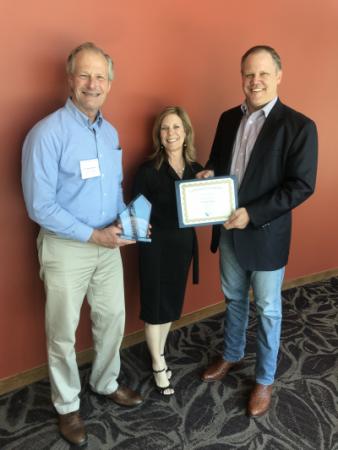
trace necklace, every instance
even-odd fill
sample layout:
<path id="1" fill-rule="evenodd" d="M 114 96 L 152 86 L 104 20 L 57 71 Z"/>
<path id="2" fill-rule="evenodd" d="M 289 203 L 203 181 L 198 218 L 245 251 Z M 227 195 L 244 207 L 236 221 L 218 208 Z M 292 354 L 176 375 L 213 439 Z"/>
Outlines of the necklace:
<path id="1" fill-rule="evenodd" d="M 170 161 L 169 159 L 169 163 L 172 168 L 177 174 L 180 178 L 182 177 L 185 169 L 185 162 L 184 158 L 178 158 Z"/>
<path id="2" fill-rule="evenodd" d="M 183 174 L 185 169 L 185 165 L 184 165 L 180 168 L 177 167 L 172 164 L 171 165 L 172 167 L 179 177 L 182 177 Z"/>

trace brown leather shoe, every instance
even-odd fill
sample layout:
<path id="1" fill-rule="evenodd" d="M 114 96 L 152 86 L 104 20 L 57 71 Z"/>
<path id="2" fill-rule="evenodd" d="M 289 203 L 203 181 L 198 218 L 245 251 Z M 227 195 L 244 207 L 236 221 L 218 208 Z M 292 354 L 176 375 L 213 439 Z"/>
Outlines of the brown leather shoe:
<path id="1" fill-rule="evenodd" d="M 60 433 L 65 440 L 71 444 L 81 447 L 87 445 L 87 436 L 84 424 L 80 416 L 79 411 L 75 411 L 64 415 L 59 415 L 59 429 Z"/>
<path id="2" fill-rule="evenodd" d="M 240 361 L 236 362 L 232 362 L 226 361 L 221 357 L 218 357 L 214 362 L 205 369 L 201 376 L 202 381 L 207 382 L 211 382 L 223 379 L 230 369 L 237 365 L 239 365 Z"/>
<path id="3" fill-rule="evenodd" d="M 257 417 L 261 416 L 267 412 L 269 408 L 271 402 L 271 398 L 272 394 L 273 384 L 267 385 L 263 385 L 257 383 L 251 392 L 247 410 L 249 417 Z"/>
<path id="4" fill-rule="evenodd" d="M 143 399 L 140 394 L 126 386 L 120 385 L 117 390 L 111 394 L 105 396 L 109 399 L 121 406 L 136 406 L 142 403 Z"/>

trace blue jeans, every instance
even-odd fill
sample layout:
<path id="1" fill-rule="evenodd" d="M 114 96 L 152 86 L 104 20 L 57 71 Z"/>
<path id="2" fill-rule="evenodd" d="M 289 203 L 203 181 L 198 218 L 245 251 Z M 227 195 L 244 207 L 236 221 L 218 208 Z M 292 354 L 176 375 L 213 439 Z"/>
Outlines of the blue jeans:
<path id="1" fill-rule="evenodd" d="M 280 339 L 282 313 L 281 302 L 281 290 L 285 267 L 272 271 L 246 271 L 241 268 L 235 255 L 232 237 L 232 232 L 222 229 L 220 243 L 220 266 L 222 290 L 226 298 L 227 304 L 224 326 L 224 359 L 233 362 L 243 358 L 246 344 L 246 332 L 249 315 L 249 287 L 253 289 L 258 325 L 256 347 L 256 382 L 265 385 L 272 384 L 275 376 Z"/>

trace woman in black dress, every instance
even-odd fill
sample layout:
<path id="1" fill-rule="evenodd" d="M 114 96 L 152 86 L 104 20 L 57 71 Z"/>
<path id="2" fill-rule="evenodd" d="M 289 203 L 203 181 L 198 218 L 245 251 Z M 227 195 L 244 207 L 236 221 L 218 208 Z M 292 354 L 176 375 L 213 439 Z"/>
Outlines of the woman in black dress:
<path id="1" fill-rule="evenodd" d="M 175 181 L 181 179 L 192 179 L 203 167 L 195 161 L 194 135 L 190 120 L 186 112 L 181 107 L 167 107 L 156 119 L 153 129 L 153 138 L 154 150 L 150 157 L 148 162 L 141 166 L 135 178 L 134 194 L 142 194 L 152 203 L 151 226 L 151 243 L 139 243 L 139 259 L 141 310 L 140 317 L 145 323 L 145 337 L 151 355 L 153 372 L 156 388 L 163 395 L 172 395 L 174 390 L 169 382 L 171 375 L 165 360 L 164 351 L 166 341 L 172 321 L 178 320 L 181 314 L 189 269 L 192 259 L 194 259 L 194 282 L 197 282 L 197 240 L 194 228 L 179 228 L 175 192 Z"/>

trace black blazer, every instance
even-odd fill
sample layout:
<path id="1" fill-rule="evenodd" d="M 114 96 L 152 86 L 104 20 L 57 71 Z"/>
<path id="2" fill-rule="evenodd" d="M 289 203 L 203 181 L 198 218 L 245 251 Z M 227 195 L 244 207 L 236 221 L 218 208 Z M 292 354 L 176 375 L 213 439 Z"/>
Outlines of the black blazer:
<path id="1" fill-rule="evenodd" d="M 314 192 L 317 166 L 317 132 L 315 123 L 310 119 L 277 101 L 266 120 L 257 138 L 238 193 L 239 207 L 245 207 L 250 217 L 250 224 L 243 230 L 236 229 L 232 230 L 235 252 L 238 260 L 243 270 L 275 270 L 286 265 L 288 259 L 291 235 L 291 210 L 303 202 Z M 215 176 L 228 175 L 230 171 L 232 152 L 236 135 L 242 116 L 242 111 L 239 106 L 224 112 L 220 118 L 210 156 L 205 168 L 215 170 Z M 211 244 L 211 249 L 214 253 L 218 248 L 220 233 L 220 226 L 214 226 Z"/>

